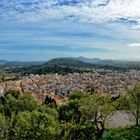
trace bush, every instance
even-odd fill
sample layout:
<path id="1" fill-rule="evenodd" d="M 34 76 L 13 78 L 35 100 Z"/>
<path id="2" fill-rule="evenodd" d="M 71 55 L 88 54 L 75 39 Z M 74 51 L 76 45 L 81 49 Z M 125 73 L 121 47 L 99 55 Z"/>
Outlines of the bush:
<path id="1" fill-rule="evenodd" d="M 33 98 L 31 95 L 27 94 L 21 97 L 16 98 L 12 95 L 14 94 L 7 94 L 5 98 L 4 96 L 5 100 L 5 102 L 3 105 L 1 102 L 0 107 L 0 112 L 5 114 L 7 116 L 11 117 L 12 112 L 15 112 L 17 114 L 18 112 L 25 111 L 30 111 L 30 112 L 37 108 L 37 103 Z"/>
<path id="2" fill-rule="evenodd" d="M 46 112 L 47 113 L 44 113 L 40 112 L 36 110 L 31 112 L 26 111 L 22 112 L 19 112 L 16 118 L 17 122 L 16 120 L 14 130 L 15 138 L 18 139 L 34 139 L 38 140 L 53 139 L 55 140 L 58 136 L 60 131 L 59 130 L 59 125 L 55 117 L 56 116 L 51 115 Z"/>
<path id="3" fill-rule="evenodd" d="M 69 100 L 73 100 L 78 99 L 78 100 L 83 97 L 83 93 L 79 92 L 80 91 L 76 91 L 70 94 Z"/>
<path id="4" fill-rule="evenodd" d="M 26 95 L 20 97 L 20 95 L 18 98 L 12 95 L 17 95 L 12 92 L 5 95 L 7 96 L 3 98 L 5 99 L 4 105 L 1 101 L 0 104 L 0 139 L 6 140 L 11 139 L 19 140 L 20 139 L 30 139 L 41 140 L 52 139 L 54 140 L 58 138 L 60 133 L 61 129 L 59 128 L 58 115 L 57 111 L 53 108 L 50 108 L 46 105 L 38 105 L 37 103 L 31 95 L 27 94 L 24 94 Z"/>
<path id="5" fill-rule="evenodd" d="M 139 140 L 140 138 L 140 127 L 131 127 L 129 128 L 122 128 L 112 129 L 105 131 L 103 136 L 103 140 Z"/>
<path id="6" fill-rule="evenodd" d="M 116 109 L 119 110 L 129 110 L 129 103 L 126 96 L 122 96 L 115 102 L 116 106 Z"/>
<path id="7" fill-rule="evenodd" d="M 11 90 L 9 92 L 8 90 L 5 94 L 5 96 L 6 98 L 8 94 L 9 96 L 9 94 L 13 96 L 13 97 L 17 99 L 20 95 L 20 92 L 19 91 Z"/>

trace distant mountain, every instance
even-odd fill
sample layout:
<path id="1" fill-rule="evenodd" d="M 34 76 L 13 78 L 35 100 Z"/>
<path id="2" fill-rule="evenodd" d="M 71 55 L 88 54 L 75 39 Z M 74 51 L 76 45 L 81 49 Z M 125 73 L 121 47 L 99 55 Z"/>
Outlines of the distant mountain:
<path id="1" fill-rule="evenodd" d="M 3 67 L 17 67 L 32 66 L 45 64 L 46 65 L 55 65 L 59 66 L 58 65 L 70 67 L 74 67 L 74 66 L 78 67 L 85 66 L 83 67 L 87 66 L 85 67 L 91 67 L 91 64 L 97 67 L 98 66 L 110 66 L 124 68 L 139 68 L 140 70 L 140 61 L 132 61 L 116 60 L 112 60 L 110 59 L 104 60 L 97 58 L 88 58 L 80 56 L 81 57 L 74 57 L 60 58 L 56 58 L 49 61 L 45 63 L 45 61 L 39 61 L 27 62 L 13 61 L 9 61 L 2 59 L 0 59 L 0 66 Z"/>
<path id="2" fill-rule="evenodd" d="M 51 60 L 44 64 L 44 65 L 49 66 L 58 66 L 65 67 L 80 68 L 102 68 L 109 69 L 120 68 L 117 66 L 121 66 L 122 63 L 124 63 L 124 61 L 108 60 L 103 60 L 96 58 L 92 58 L 76 57 L 70 57 L 66 58 L 56 58 Z"/>
<path id="3" fill-rule="evenodd" d="M 0 59 L 0 65 L 2 65 L 8 63 L 8 61 L 3 59 Z"/>
<path id="4" fill-rule="evenodd" d="M 44 63 L 44 61 L 36 61 L 30 62 L 32 61 L 28 62 L 14 61 L 9 61 L 2 59 L 0 59 L 0 66 L 7 67 L 14 67 L 27 66 L 39 65 Z"/>
<path id="5" fill-rule="evenodd" d="M 93 67 L 93 65 L 89 63 L 81 61 L 82 60 L 79 60 L 71 58 L 56 58 L 54 59 L 53 59 L 44 64 L 44 65 L 48 66 L 52 66 L 56 65 L 54 66 L 68 67 L 82 67 L 80 68 L 85 67 Z"/>
<path id="6" fill-rule="evenodd" d="M 97 68 L 101 68 L 115 70 L 123 70 L 117 67 L 105 65 L 104 66 L 100 65 L 96 65 L 97 61 L 102 61 L 98 59 L 94 59 L 93 59 L 95 63 L 95 60 L 96 60 L 96 63 L 95 64 L 91 63 L 86 63 L 88 62 L 79 61 L 81 60 L 81 56 L 80 59 L 80 60 L 76 58 L 56 58 L 51 60 L 47 62 L 42 65 L 37 66 L 30 68 L 30 70 L 34 70 L 33 74 L 34 73 L 59 73 L 63 74 L 77 72 L 91 72 L 95 69 Z M 82 60 L 85 60 L 83 57 Z M 87 58 L 86 60 L 88 60 Z"/>
<path id="7" fill-rule="evenodd" d="M 5 69 L 8 72 L 16 73 L 20 73 L 23 75 L 32 73 L 37 74 L 56 73 L 64 74 L 78 72 L 91 72 L 98 68 L 114 70 L 123 71 L 123 72 L 128 70 L 131 69 L 135 69 L 140 70 L 140 62 L 136 61 L 136 62 L 125 61 L 115 60 L 102 60 L 97 58 L 93 58 L 75 57 L 70 57 L 68 58 L 56 58 L 44 63 L 42 62 L 12 62 L 1 60 L 1 63 L 4 65 L 0 65 L 0 68 L 6 66 Z"/>
<path id="8" fill-rule="evenodd" d="M 81 57 L 70 57 L 70 59 L 78 60 L 84 62 L 93 64 L 102 65 L 109 65 L 115 63 L 119 63 L 122 61 L 116 60 L 112 60 L 110 59 L 104 60 L 97 58 L 88 58 L 80 56 Z"/>
<path id="9" fill-rule="evenodd" d="M 88 63 L 97 65 L 98 66 L 104 66 L 102 67 L 106 66 L 110 67 L 108 66 L 120 68 L 131 69 L 140 69 L 140 61 L 131 61 L 117 60 L 112 60 L 110 59 L 104 60 L 96 58 L 92 58 L 78 57 L 73 57 L 70 59 L 80 60 L 80 61 Z"/>
<path id="10" fill-rule="evenodd" d="M 34 66 L 24 67 L 18 67 L 11 69 L 10 68 L 10 72 L 16 73 L 20 72 L 22 76 L 23 75 L 32 73 L 34 74 L 38 74 L 55 73 L 64 74 L 77 72 L 81 73 L 82 72 L 86 72 L 93 71 L 94 68 L 99 66 L 96 66 L 92 64 L 83 62 L 78 60 L 67 58 L 56 58 L 54 59 L 53 59 L 43 64 L 38 65 Z"/>
<path id="11" fill-rule="evenodd" d="M 80 56 L 81 57 L 69 57 L 72 59 L 78 60 L 83 62 L 90 63 L 94 64 L 95 63 L 102 61 L 101 59 L 97 58 L 88 58 Z"/>
<path id="12" fill-rule="evenodd" d="M 29 66 L 40 65 L 44 63 L 44 61 L 36 61 L 30 62 L 32 61 L 27 62 L 13 61 L 7 63 L 4 65 L 11 66 Z"/>

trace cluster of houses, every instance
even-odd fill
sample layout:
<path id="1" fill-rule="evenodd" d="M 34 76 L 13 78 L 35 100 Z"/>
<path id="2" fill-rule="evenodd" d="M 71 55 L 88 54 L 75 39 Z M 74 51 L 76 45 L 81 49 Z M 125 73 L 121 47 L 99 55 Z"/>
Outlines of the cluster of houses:
<path id="1" fill-rule="evenodd" d="M 70 94 L 71 92 L 76 91 L 87 92 L 96 93 L 100 93 L 111 94 L 116 95 L 125 93 L 127 90 L 137 83 L 140 82 L 140 71 L 135 70 L 131 70 L 127 72 L 108 71 L 102 70 L 105 74 L 101 74 L 101 70 L 96 70 L 95 72 L 91 73 L 76 73 L 63 75 L 57 74 L 36 75 L 32 74 L 23 77 L 22 80 L 16 81 L 7 81 L 4 83 L 0 83 L 0 94 L 5 91 L 4 88 L 6 88 L 6 90 L 20 90 L 20 92 L 29 93 L 30 93 L 37 98 L 42 98 L 44 95 L 49 94 L 56 95 L 62 98 L 63 98 Z"/>

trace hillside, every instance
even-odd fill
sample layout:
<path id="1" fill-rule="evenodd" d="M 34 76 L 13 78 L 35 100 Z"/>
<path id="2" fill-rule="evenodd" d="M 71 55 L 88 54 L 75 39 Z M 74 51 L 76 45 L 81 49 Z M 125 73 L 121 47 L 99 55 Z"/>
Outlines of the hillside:
<path id="1" fill-rule="evenodd" d="M 78 60 L 83 62 L 88 63 L 95 64 L 103 60 L 99 59 L 100 58 L 88 58 L 80 56 L 81 57 L 70 57 L 70 59 Z"/>
<path id="2" fill-rule="evenodd" d="M 118 60 L 114 60 L 108 59 L 104 60 L 96 58 L 88 58 L 80 56 L 81 57 L 75 57 L 59 58 L 55 58 L 51 60 L 46 62 L 44 61 L 21 62 L 19 61 L 9 61 L 2 59 L 0 61 L 0 69 L 7 68 L 16 68 L 23 67 L 23 70 L 26 67 L 36 67 L 36 66 L 40 69 L 41 69 L 47 66 L 47 68 L 50 67 L 60 67 L 79 68 L 97 68 L 114 69 L 135 69 L 139 70 L 140 68 L 140 61 L 130 61 Z"/>
<path id="3" fill-rule="evenodd" d="M 32 66 L 33 65 L 27 66 L 28 65 L 21 67 L 15 67 L 7 69 L 6 68 L 6 72 L 11 73 L 20 73 L 22 75 L 33 73 L 35 74 L 39 74 L 54 73 L 58 73 L 62 74 L 69 73 L 78 72 L 82 72 L 83 70 L 83 69 L 87 68 L 91 68 L 92 66 L 93 65 L 89 64 L 76 60 L 67 59 L 61 58 L 57 58 L 59 59 L 53 59 L 43 64 L 40 64 Z"/>
<path id="4" fill-rule="evenodd" d="M 54 66 L 68 67 L 75 67 L 80 68 L 85 67 L 83 68 L 88 67 L 93 67 L 93 65 L 85 62 L 83 62 L 79 60 L 68 58 L 57 58 L 53 59 L 44 64 L 45 65 L 49 66 L 53 66 L 56 65 Z"/>
<path id="5" fill-rule="evenodd" d="M 37 74 L 55 73 L 64 74 L 77 72 L 81 73 L 82 72 L 91 72 L 96 69 L 101 68 L 105 69 L 114 70 L 125 71 L 130 69 L 131 67 L 134 68 L 136 67 L 138 69 L 140 65 L 136 65 L 135 66 L 131 65 L 128 67 L 126 64 L 128 63 L 124 63 L 124 64 L 117 61 L 111 60 L 110 61 L 106 60 L 94 59 L 90 59 L 90 62 L 88 60 L 88 58 L 84 59 L 84 57 L 80 57 L 76 58 L 56 58 L 49 61 L 45 63 L 35 63 L 37 62 L 31 63 L 27 63 L 26 65 L 22 65 L 22 62 L 21 65 L 15 65 L 16 64 L 13 62 L 14 63 L 11 62 L 8 66 L 8 62 L 6 66 L 10 67 L 7 70 L 6 68 L 6 72 L 11 73 L 18 73 L 23 76 L 24 75 L 32 73 Z M 84 62 L 84 60 L 88 61 L 88 62 Z M 93 62 L 95 63 L 91 63 L 91 62 L 95 61 Z M 17 63 L 20 64 L 20 62 Z"/>
<path id="6" fill-rule="evenodd" d="M 2 68 L 7 67 L 20 67 L 24 66 L 22 67 L 26 66 L 30 66 L 39 65 L 44 63 L 44 61 L 26 61 L 28 62 L 24 61 L 26 62 L 22 61 L 9 61 L 2 59 L 0 59 L 0 67 L 4 67 Z"/>
<path id="7" fill-rule="evenodd" d="M 99 67 L 101 66 L 105 67 L 103 66 L 108 66 L 109 68 L 109 66 L 118 68 L 123 69 L 140 69 L 140 61 L 130 61 L 120 60 L 116 60 L 108 59 L 104 60 L 96 58 L 89 58 L 83 57 L 79 56 L 81 57 L 71 57 L 71 59 L 77 60 L 87 63 L 93 64 L 99 66 Z"/>

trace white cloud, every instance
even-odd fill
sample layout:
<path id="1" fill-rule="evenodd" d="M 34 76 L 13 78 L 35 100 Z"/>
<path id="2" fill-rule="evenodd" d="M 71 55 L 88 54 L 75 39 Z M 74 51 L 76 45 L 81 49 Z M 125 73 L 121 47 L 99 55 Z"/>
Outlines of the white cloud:
<path id="1" fill-rule="evenodd" d="M 1 1 L 0 2 L 0 14 L 2 18 L 12 18 L 16 17 L 17 19 L 24 20 L 34 20 L 55 19 L 61 19 L 70 18 L 88 22 L 112 22 L 118 20 L 124 22 L 138 23 L 139 26 L 140 22 L 140 0 L 74 0 L 76 1 L 68 0 L 39 0 L 11 0 L 13 1 L 7 0 L 3 0 Z"/>
<path id="2" fill-rule="evenodd" d="M 140 43 L 132 43 L 128 44 L 129 47 L 136 48 L 140 48 Z"/>

